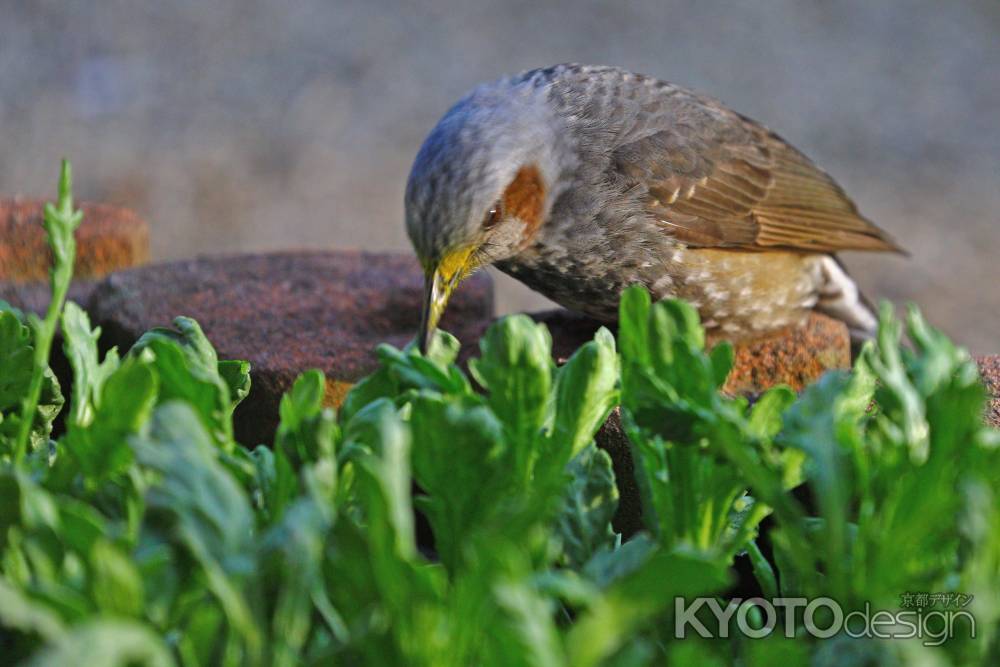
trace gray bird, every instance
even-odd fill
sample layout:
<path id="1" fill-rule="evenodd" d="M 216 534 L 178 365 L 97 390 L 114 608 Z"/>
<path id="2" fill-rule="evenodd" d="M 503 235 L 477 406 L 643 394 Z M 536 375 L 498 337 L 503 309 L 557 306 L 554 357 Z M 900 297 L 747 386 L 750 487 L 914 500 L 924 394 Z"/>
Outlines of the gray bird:
<path id="1" fill-rule="evenodd" d="M 405 194 L 406 228 L 427 277 L 419 344 L 423 350 L 455 286 L 474 269 L 491 264 L 565 307 L 604 321 L 615 321 L 620 293 L 631 284 L 643 284 L 655 298 L 683 297 L 697 309 L 708 332 L 735 340 L 800 322 L 813 308 L 844 321 L 855 336 L 871 335 L 877 325 L 874 313 L 832 253 L 842 250 L 901 251 L 891 238 L 864 217 L 833 179 L 775 133 L 715 100 L 663 81 L 613 67 L 566 64 L 527 72 L 477 87 L 448 111 L 426 138 L 413 163 Z"/>

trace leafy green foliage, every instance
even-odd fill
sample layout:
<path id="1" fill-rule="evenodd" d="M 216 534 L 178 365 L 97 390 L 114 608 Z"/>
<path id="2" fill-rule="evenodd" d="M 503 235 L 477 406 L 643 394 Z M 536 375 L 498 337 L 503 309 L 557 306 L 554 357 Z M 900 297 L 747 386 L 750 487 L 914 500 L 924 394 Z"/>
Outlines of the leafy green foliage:
<path id="1" fill-rule="evenodd" d="M 99 406 L 98 402 L 104 382 L 121 365 L 116 349 L 112 347 L 102 362 L 99 358 L 97 345 L 101 332 L 99 327 L 92 329 L 88 314 L 73 302 L 68 302 L 65 307 L 61 322 L 66 358 L 70 360 L 73 370 L 73 394 L 71 404 L 71 413 L 67 418 L 72 425 L 87 426 L 93 421 L 95 412 Z"/>
<path id="2" fill-rule="evenodd" d="M 49 431 L 44 427 L 39 438 L 38 419 L 39 407 L 51 409 L 54 401 L 62 402 L 60 394 L 58 400 L 52 386 L 55 382 L 48 365 L 50 350 L 71 279 L 76 247 L 74 233 L 82 219 L 82 212 L 73 209 L 72 193 L 72 176 L 70 164 L 64 159 L 60 177 L 58 203 L 45 205 L 43 216 L 43 225 L 47 234 L 48 244 L 54 259 L 50 272 L 51 298 L 44 320 L 32 314 L 28 316 L 28 322 L 33 333 L 33 364 L 32 373 L 22 403 L 22 408 L 17 432 L 13 440 L 11 453 L 15 463 L 19 463 L 28 451 L 38 451 Z"/>
<path id="3" fill-rule="evenodd" d="M 733 361 L 729 345 L 708 349 L 695 311 L 679 301 L 652 304 L 646 291 L 631 288 L 622 298 L 618 340 L 603 329 L 559 368 L 553 363 L 547 329 L 522 315 L 505 318 L 486 331 L 468 377 L 457 364 L 458 341 L 439 331 L 426 354 L 380 346 L 378 371 L 356 384 L 337 413 L 327 405 L 325 377 L 318 371 L 305 372 L 282 399 L 274 446 L 245 447 L 233 439 L 232 412 L 250 389 L 249 363 L 220 359 L 196 322 L 185 317 L 143 336 L 125 356 L 97 351 L 100 333 L 76 304 L 62 304 L 72 258 L 72 231 L 79 222 L 69 198 L 68 166 L 46 225 L 54 249 L 53 310 L 41 322 L 0 307 L 0 653 L 5 664 L 171 665 L 540 665 L 995 664 L 1000 655 L 1000 604 L 992 593 L 1000 582 L 1000 436 L 980 423 L 984 392 L 970 358 L 911 310 L 905 323 L 913 348 L 901 347 L 902 326 L 885 310 L 878 339 L 865 348 L 853 372 L 831 373 L 798 396 L 779 386 L 750 403 L 719 392 Z M 768 596 L 832 596 L 848 609 L 893 608 L 902 592 L 970 592 L 979 633 L 932 649 L 918 643 L 809 638 L 800 617 L 778 620 L 796 630 L 791 637 L 674 638 L 675 601 L 703 597 L 725 604 L 735 587 Z M 646 528 L 626 541 L 611 526 L 619 498 L 610 457 L 593 443 L 596 431 L 616 406 L 629 437 Z M 47 363 L 52 334 L 60 323 L 74 378 L 64 435 L 49 439 L 62 399 Z M 426 516 L 432 535 L 418 541 L 416 511 Z"/>
<path id="4" fill-rule="evenodd" d="M 718 347 L 709 355 L 704 352 L 704 337 L 694 310 L 682 302 L 666 301 L 651 305 L 647 292 L 633 289 L 623 296 L 621 333 L 623 401 L 628 433 L 639 468 L 637 475 L 644 497 L 643 511 L 654 534 L 664 542 L 686 547 L 728 562 L 749 543 L 760 521 L 772 510 L 746 493 L 755 482 L 763 482 L 770 492 L 780 493 L 780 480 L 794 475 L 795 460 L 782 456 L 772 441 L 775 410 L 788 401 L 788 389 L 778 388 L 764 395 L 752 413 L 743 399 L 728 398 L 719 392 L 732 364 L 732 352 L 726 344 Z"/>
<path id="5" fill-rule="evenodd" d="M 0 407 L 0 460 L 16 457 L 21 437 L 27 438 L 26 443 L 31 451 L 40 450 L 48 441 L 53 422 L 63 405 L 64 400 L 58 381 L 46 363 L 39 375 L 35 364 L 36 352 L 30 328 L 22 322 L 23 315 L 0 302 Z M 25 400 L 32 389 L 36 377 L 40 377 L 39 393 L 33 410 L 24 410 Z M 27 419 L 28 425 L 26 434 L 22 435 L 22 424 Z"/>
<path id="6" fill-rule="evenodd" d="M 174 320 L 175 329 L 157 328 L 145 333 L 133 346 L 130 355 L 149 361 L 160 379 L 160 395 L 164 400 L 175 399 L 186 402 L 195 408 L 203 424 L 216 442 L 228 450 L 232 449 L 232 413 L 238 403 L 249 391 L 249 364 L 245 362 L 219 362 L 215 351 L 196 322 L 190 318 L 179 317 Z"/>

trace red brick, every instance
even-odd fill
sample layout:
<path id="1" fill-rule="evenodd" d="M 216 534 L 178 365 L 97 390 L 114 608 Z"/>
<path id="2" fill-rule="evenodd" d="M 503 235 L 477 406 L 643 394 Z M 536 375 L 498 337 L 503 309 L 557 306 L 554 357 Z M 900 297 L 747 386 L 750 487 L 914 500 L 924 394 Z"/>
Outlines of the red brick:
<path id="1" fill-rule="evenodd" d="M 114 271 L 143 264 L 149 260 L 149 235 L 147 223 L 130 210 L 103 204 L 82 203 L 80 207 L 84 214 L 83 221 L 76 233 L 77 255 L 74 273 L 75 278 L 85 280 L 98 278 Z M 51 258 L 42 224 L 43 201 L 23 198 L 0 199 L 0 280 L 14 283 L 47 282 Z"/>
<path id="2" fill-rule="evenodd" d="M 270 443 L 277 422 L 279 399 L 300 372 L 315 367 L 325 371 L 334 400 L 341 399 L 352 383 L 376 369 L 375 347 L 384 341 L 402 348 L 418 329 L 423 285 L 422 271 L 410 256 L 343 251 L 339 252 L 293 252 L 215 257 L 143 267 L 112 274 L 95 288 L 88 308 L 94 321 L 104 329 L 103 342 L 127 349 L 143 332 L 155 326 L 169 326 L 174 317 L 185 315 L 197 320 L 223 359 L 246 359 L 252 363 L 252 390 L 235 414 L 236 437 L 245 444 Z M 485 273 L 465 281 L 455 294 L 440 325 L 467 343 L 474 342 L 473 334 L 493 317 L 492 283 Z"/>
<path id="3" fill-rule="evenodd" d="M 843 322 L 818 313 L 811 313 L 807 321 L 799 326 L 786 328 L 760 338 L 734 343 L 734 364 L 723 390 L 732 394 L 756 395 L 777 384 L 786 384 L 798 392 L 832 369 L 846 369 L 851 367 L 851 348 L 848 330 Z"/>

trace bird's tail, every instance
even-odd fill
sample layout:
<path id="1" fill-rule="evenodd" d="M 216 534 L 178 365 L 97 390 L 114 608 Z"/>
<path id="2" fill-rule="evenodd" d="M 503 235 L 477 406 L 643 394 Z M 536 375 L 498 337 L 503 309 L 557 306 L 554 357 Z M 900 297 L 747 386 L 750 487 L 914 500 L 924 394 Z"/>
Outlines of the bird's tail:
<path id="1" fill-rule="evenodd" d="M 841 263 L 832 255 L 821 258 L 822 280 L 816 310 L 847 323 L 853 344 L 859 343 L 874 337 L 877 331 L 878 322 L 877 311 L 871 302 L 862 294 L 855 281 L 849 276 Z"/>

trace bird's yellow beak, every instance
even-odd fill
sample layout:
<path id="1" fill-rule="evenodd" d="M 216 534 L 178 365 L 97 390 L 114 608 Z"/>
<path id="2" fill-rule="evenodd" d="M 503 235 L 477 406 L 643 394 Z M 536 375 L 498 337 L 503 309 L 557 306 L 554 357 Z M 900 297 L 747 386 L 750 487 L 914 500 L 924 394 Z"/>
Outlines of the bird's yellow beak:
<path id="1" fill-rule="evenodd" d="M 469 246 L 449 251 L 436 263 L 432 262 L 425 264 L 425 287 L 420 328 L 417 341 L 420 352 L 426 354 L 430 340 L 446 307 L 454 288 L 475 269 L 475 247 Z"/>

